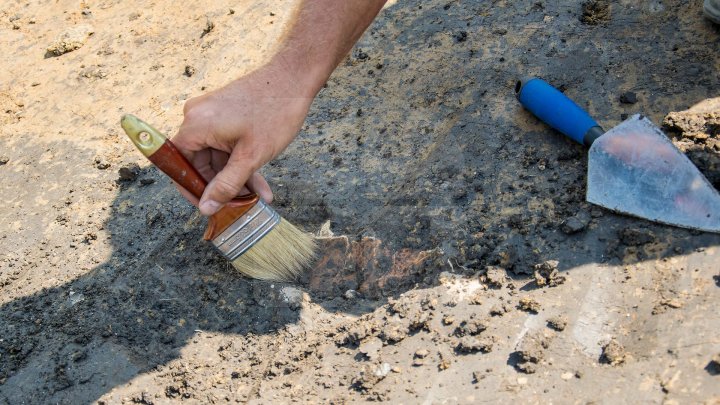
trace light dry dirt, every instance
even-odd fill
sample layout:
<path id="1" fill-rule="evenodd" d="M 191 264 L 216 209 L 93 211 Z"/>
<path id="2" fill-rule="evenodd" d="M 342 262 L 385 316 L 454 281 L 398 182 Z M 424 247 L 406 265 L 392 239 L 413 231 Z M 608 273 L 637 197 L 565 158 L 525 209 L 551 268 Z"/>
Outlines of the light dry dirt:
<path id="1" fill-rule="evenodd" d="M 392 403 L 720 403 L 720 235 L 682 230 L 617 215 L 584 202 L 587 151 L 548 129 L 520 107 L 512 91 L 519 76 L 540 75 L 576 99 L 608 129 L 638 111 L 664 127 L 717 189 L 720 183 L 720 29 L 702 18 L 701 0 L 553 2 L 397 0 L 389 4 L 321 91 L 295 144 L 263 171 L 275 189 L 277 209 L 289 220 L 319 235 L 322 251 L 317 264 L 295 284 L 262 283 L 240 277 L 201 237 L 205 222 L 161 174 L 147 164 L 120 132 L 119 116 L 131 112 L 171 135 L 181 123 L 183 102 L 263 64 L 289 20 L 295 2 L 285 1 L 54 1 L 6 2 L 0 10 L 0 399 L 1 404 L 65 403 L 357 403 L 383 400 Z"/>

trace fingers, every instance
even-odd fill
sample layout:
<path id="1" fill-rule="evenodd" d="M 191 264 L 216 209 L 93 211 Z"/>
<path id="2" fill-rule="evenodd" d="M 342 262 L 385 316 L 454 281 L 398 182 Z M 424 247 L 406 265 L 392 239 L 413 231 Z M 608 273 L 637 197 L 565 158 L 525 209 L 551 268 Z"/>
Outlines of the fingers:
<path id="1" fill-rule="evenodd" d="M 212 215 L 220 209 L 225 204 L 238 195 L 250 177 L 257 169 L 255 159 L 251 158 L 238 147 L 233 152 L 228 160 L 227 164 L 209 183 L 199 203 L 199 208 L 202 214 L 208 216 Z"/>
<path id="2" fill-rule="evenodd" d="M 214 177 L 215 173 L 221 171 L 226 165 L 229 158 L 229 153 L 213 149 L 211 149 L 211 166 L 214 174 L 210 178 Z"/>
<path id="3" fill-rule="evenodd" d="M 215 169 L 215 165 L 213 160 L 215 159 L 215 155 L 211 149 L 206 149 L 195 153 L 191 161 L 192 164 L 206 181 L 210 181 L 216 174 L 218 170 Z"/>
<path id="4" fill-rule="evenodd" d="M 184 120 L 176 135 L 171 140 L 173 143 L 191 162 L 195 153 L 206 149 L 211 146 L 207 141 L 207 136 L 211 130 L 205 119 L 201 119 L 195 118 L 186 111 L 186 115 Z"/>
<path id="5" fill-rule="evenodd" d="M 257 194 L 267 203 L 271 203 L 273 200 L 273 193 L 268 183 L 262 175 L 258 173 L 253 173 L 244 186 L 240 190 L 239 195 L 244 195 L 252 192 Z M 180 193 L 192 204 L 198 208 L 200 200 L 191 193 L 177 183 L 173 181 L 173 183 Z M 220 152 L 226 156 L 224 157 L 220 157 L 219 167 L 221 168 L 227 163 L 227 154 Z M 201 172 L 203 176 L 210 179 L 214 178 L 215 174 L 214 170 L 209 170 L 207 175 Z M 214 168 L 216 164 L 214 161 L 210 163 Z"/>
<path id="6" fill-rule="evenodd" d="M 249 179 L 246 185 L 252 191 L 257 194 L 267 203 L 271 203 L 273 199 L 273 194 L 271 189 L 268 183 L 263 176 L 258 173 L 254 173 Z"/>

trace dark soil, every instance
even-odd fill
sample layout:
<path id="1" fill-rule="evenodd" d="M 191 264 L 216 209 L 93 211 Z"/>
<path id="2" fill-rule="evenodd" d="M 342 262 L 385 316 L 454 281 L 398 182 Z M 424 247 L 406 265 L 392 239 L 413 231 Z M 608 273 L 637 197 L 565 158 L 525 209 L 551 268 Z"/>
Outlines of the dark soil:
<path id="1" fill-rule="evenodd" d="M 582 23 L 589 25 L 595 25 L 604 24 L 610 21 L 611 17 L 611 11 L 610 2 L 605 0 L 590 0 L 582 4 L 582 15 L 580 19 Z"/>

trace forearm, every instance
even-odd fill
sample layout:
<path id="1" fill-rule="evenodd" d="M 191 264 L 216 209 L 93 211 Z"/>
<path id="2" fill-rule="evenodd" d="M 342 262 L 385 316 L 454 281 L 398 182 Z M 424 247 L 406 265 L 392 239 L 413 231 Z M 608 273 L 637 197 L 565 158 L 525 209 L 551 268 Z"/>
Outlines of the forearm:
<path id="1" fill-rule="evenodd" d="M 298 91 L 294 96 L 314 97 L 334 70 L 367 28 L 382 8 L 387 0 L 301 0 L 291 24 L 283 37 L 279 50 L 270 63 L 280 74 L 289 75 L 297 79 Z"/>
<path id="2" fill-rule="evenodd" d="M 333 71 L 377 15 L 386 0 L 300 0 L 293 21 L 286 32 L 274 57 L 264 66 L 218 89 L 187 101 L 185 105 L 183 123 L 173 141 L 176 145 L 209 182 L 199 202 L 188 198 L 197 204 L 204 215 L 211 215 L 240 193 L 246 185 L 269 201 L 272 197 L 268 184 L 255 174 L 260 167 L 280 154 L 295 137 L 302 126 L 313 99 Z"/>

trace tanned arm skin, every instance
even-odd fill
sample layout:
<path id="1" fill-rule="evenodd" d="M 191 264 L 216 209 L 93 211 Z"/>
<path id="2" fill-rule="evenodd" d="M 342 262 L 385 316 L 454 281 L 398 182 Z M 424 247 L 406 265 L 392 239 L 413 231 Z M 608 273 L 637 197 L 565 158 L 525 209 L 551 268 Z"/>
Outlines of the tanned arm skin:
<path id="1" fill-rule="evenodd" d="M 184 107 L 184 119 L 178 132 L 172 140 L 210 183 L 199 201 L 186 192 L 182 192 L 193 204 L 198 205 L 202 214 L 210 216 L 242 191 L 245 186 L 259 194 L 266 201 L 271 201 L 272 193 L 268 184 L 257 172 L 262 166 L 276 157 L 294 140 L 304 121 L 314 98 L 337 66 L 367 28 L 385 4 L 386 0 L 302 0 L 296 9 L 293 21 L 283 37 L 278 51 L 266 64 L 249 74 L 233 81 L 223 87 L 187 101 Z"/>

